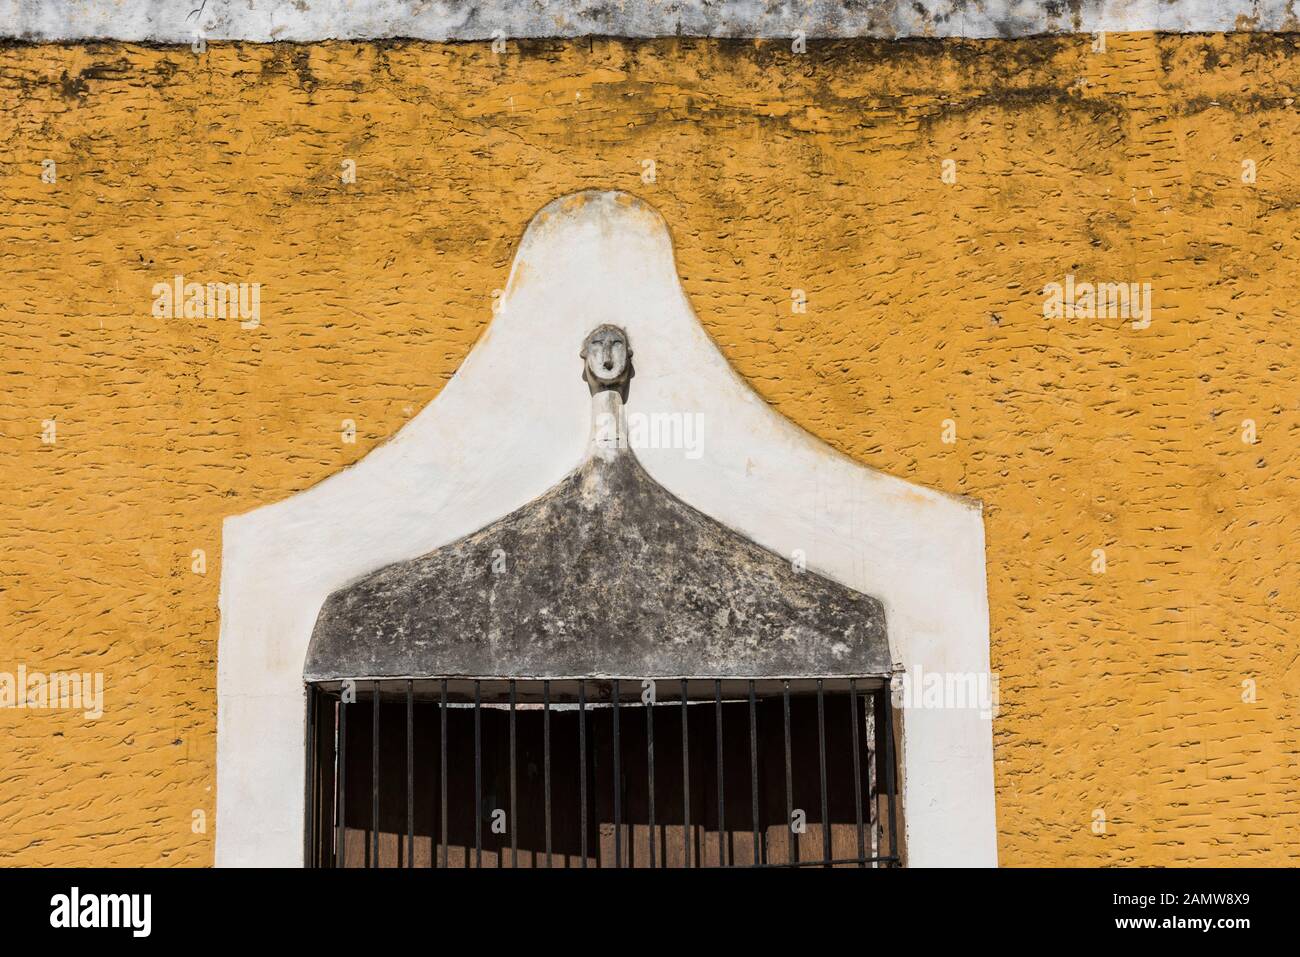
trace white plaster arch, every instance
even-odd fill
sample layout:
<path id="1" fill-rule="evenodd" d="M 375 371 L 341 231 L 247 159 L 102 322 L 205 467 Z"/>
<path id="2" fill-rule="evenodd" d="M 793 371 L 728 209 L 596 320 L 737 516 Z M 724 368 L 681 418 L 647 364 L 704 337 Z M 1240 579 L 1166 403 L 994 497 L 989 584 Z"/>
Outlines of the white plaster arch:
<path id="1" fill-rule="evenodd" d="M 979 505 L 884 475 L 837 453 L 775 412 L 735 373 L 697 320 L 677 277 L 668 226 L 652 208 L 624 193 L 591 191 L 555 200 L 534 217 L 520 243 L 500 310 L 442 393 L 398 433 L 359 462 L 307 491 L 224 522 L 218 660 L 218 770 L 216 854 L 217 865 L 299 866 L 303 857 L 305 712 L 302 667 L 317 612 L 329 592 L 384 564 L 416 556 L 481 528 L 541 494 L 580 463 L 588 438 L 590 401 L 577 352 L 587 331 L 602 321 L 626 328 L 636 355 L 628 412 L 705 413 L 703 454 L 691 459 L 679 449 L 637 450 L 649 474 L 682 499 L 783 555 L 804 550 L 810 568 L 884 601 L 894 658 L 910 671 L 988 673 L 989 655 L 983 524 Z M 996 865 L 991 726 L 976 710 L 910 710 L 903 721 L 902 775 L 909 865 Z"/>

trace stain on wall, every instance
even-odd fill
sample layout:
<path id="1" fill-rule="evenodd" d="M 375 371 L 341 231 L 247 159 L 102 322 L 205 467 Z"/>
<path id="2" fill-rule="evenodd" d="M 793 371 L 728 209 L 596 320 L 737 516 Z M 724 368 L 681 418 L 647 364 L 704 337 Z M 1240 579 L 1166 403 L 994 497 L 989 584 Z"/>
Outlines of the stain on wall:
<path id="1" fill-rule="evenodd" d="M 0 669 L 103 671 L 106 714 L 93 723 L 72 712 L 0 710 L 0 861 L 11 864 L 210 864 L 213 852 L 217 606 L 221 519 L 306 488 L 364 456 L 436 395 L 485 326 L 524 224 L 550 198 L 588 187 L 629 189 L 652 203 L 672 226 L 683 283 L 700 318 L 738 371 L 783 414 L 865 464 L 986 503 L 993 668 L 1001 675 L 1001 712 L 994 724 L 1000 860 L 1005 864 L 1280 864 L 1300 861 L 1295 490 L 1300 471 L 1295 334 L 1297 207 L 1297 37 L 1125 35 L 1095 53 L 1089 39 L 811 43 L 803 56 L 781 43 L 693 40 L 512 42 L 501 56 L 485 44 L 209 45 L 207 52 L 112 43 L 0 46 L 0 136 L 10 153 L 0 170 L 0 487 Z M 1044 319 L 1042 287 L 1069 275 L 1083 281 L 1152 283 L 1152 324 L 1142 330 L 1123 317 Z M 261 320 L 155 318 L 152 287 L 179 274 L 193 281 L 261 282 Z M 206 551 L 206 575 L 191 571 L 194 549 Z M 792 311 L 792 289 L 806 291 L 807 312 Z M 1092 572 L 1096 548 L 1107 552 L 1106 574 Z M 1257 443 L 1242 442 L 1244 419 L 1256 423 Z M 207 812 L 207 833 L 194 833 L 194 810 Z"/>

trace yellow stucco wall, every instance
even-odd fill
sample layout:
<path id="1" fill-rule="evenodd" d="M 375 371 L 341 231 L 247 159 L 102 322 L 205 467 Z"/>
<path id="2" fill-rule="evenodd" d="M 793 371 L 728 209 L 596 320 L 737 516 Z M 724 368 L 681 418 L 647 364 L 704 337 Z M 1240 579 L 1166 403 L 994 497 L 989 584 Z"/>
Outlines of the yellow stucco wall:
<path id="1" fill-rule="evenodd" d="M 1001 676 L 1002 712 L 994 726 L 1000 858 L 1004 864 L 1300 864 L 1300 671 L 1296 530 L 1300 448 L 1296 342 L 1300 40 L 1294 37 L 1111 37 L 1099 53 L 1088 37 L 1013 41 L 815 44 L 801 57 L 779 43 L 564 41 L 514 44 L 500 57 L 483 44 L 212 45 L 207 52 L 117 44 L 0 47 L 0 264 L 0 669 L 103 670 L 107 712 L 95 723 L 66 712 L 0 710 L 0 864 L 208 864 L 213 859 L 217 609 L 222 518 L 305 489 L 365 455 L 434 397 L 483 329 L 525 223 L 550 198 L 588 186 L 629 189 L 653 204 L 672 226 L 683 283 L 702 321 L 741 374 L 782 413 L 864 464 L 986 502 L 993 667 Z M 151 286 L 174 276 L 262 283 L 261 328 L 243 331 L 237 321 L 154 319 Z M 1139 331 L 1121 319 L 1043 319 L 1041 287 L 1070 273 L 1083 280 L 1152 282 L 1153 324 Z M 808 291 L 807 313 L 791 313 L 791 288 Z M 206 549 L 207 575 L 191 572 L 192 550 Z M 1108 573 L 1092 574 L 1093 549 L 1106 549 Z M 957 183 L 941 182 L 941 160 L 956 160 Z M 357 444 L 340 441 L 345 418 L 357 421 Z M 1257 422 L 1257 445 L 1240 440 L 1245 418 Z M 358 164 L 355 185 L 339 181 L 346 158 Z M 57 443 L 42 444 L 42 421 L 54 418 Z M 45 158 L 57 161 L 57 183 L 40 180 Z M 1241 182 L 1242 160 L 1256 161 L 1257 182 Z M 194 810 L 207 812 L 208 833 L 193 834 Z M 1109 819 L 1106 835 L 1092 833 L 1096 808 Z M 950 417 L 959 441 L 939 441 Z"/>

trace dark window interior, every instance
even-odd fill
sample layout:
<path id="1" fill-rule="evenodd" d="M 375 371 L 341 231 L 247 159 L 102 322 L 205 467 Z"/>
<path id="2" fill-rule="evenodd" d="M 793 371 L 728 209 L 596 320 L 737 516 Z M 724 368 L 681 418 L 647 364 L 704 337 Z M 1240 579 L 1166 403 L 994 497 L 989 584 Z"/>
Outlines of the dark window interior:
<path id="1" fill-rule="evenodd" d="M 886 730 L 893 725 L 878 680 L 690 681 L 683 707 L 681 681 L 660 681 L 654 686 L 655 704 L 645 705 L 641 681 L 619 681 L 617 709 L 613 682 L 469 681 L 390 681 L 358 683 L 353 694 L 342 688 L 310 688 L 308 862 L 317 867 L 469 867 L 886 866 L 896 862 L 891 837 L 900 826 L 891 799 L 893 747 L 887 747 Z"/>

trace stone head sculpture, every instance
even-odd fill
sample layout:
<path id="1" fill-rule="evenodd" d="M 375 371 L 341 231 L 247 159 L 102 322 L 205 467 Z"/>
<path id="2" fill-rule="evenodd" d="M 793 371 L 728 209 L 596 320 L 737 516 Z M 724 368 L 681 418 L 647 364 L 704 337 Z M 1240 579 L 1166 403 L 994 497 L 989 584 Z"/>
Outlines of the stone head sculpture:
<path id="1" fill-rule="evenodd" d="M 611 324 L 602 324 L 593 329 L 585 339 L 579 354 L 584 361 L 584 377 L 593 395 L 602 391 L 616 391 L 626 401 L 628 382 L 633 374 L 631 360 L 633 355 L 625 330 Z"/>

